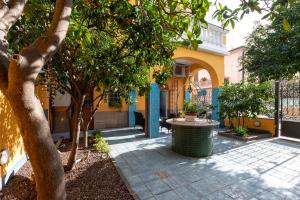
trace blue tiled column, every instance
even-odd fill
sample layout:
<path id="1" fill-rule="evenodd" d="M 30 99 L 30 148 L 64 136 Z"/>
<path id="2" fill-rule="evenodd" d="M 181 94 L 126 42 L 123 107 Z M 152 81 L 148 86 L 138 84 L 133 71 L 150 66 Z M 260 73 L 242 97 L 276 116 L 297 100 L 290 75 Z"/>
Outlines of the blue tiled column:
<path id="1" fill-rule="evenodd" d="M 214 108 L 212 112 L 212 119 L 215 120 L 219 120 L 219 115 L 218 113 L 220 108 L 219 105 L 218 95 L 220 91 L 220 89 L 218 88 L 212 88 L 212 104 Z"/>
<path id="2" fill-rule="evenodd" d="M 134 113 L 136 110 L 136 90 L 131 90 L 129 96 L 130 94 L 130 101 L 128 110 L 129 116 L 128 118 L 129 122 L 129 127 L 134 127 L 135 123 L 135 118 Z"/>
<path id="3" fill-rule="evenodd" d="M 190 101 L 190 93 L 187 89 L 184 94 L 184 101 L 189 103 Z"/>
<path id="4" fill-rule="evenodd" d="M 148 109 L 147 117 L 148 127 L 148 134 L 149 138 L 155 138 L 159 137 L 159 116 L 160 98 L 160 90 L 158 85 L 156 84 L 152 84 L 150 85 L 151 89 L 150 92 L 148 94 L 147 111 Z"/>

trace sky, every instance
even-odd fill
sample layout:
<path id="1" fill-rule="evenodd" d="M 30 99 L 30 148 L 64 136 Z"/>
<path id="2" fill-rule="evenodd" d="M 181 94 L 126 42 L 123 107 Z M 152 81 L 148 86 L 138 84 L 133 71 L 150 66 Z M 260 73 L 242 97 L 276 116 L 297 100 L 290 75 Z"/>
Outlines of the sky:
<path id="1" fill-rule="evenodd" d="M 243 19 L 241 21 L 237 22 L 234 29 L 232 30 L 231 26 L 228 26 L 229 32 L 227 36 L 227 49 L 230 50 L 237 47 L 244 45 L 245 41 L 245 39 L 254 29 L 255 25 L 259 19 L 263 16 L 257 13 L 250 13 L 252 14 L 245 15 Z M 235 8 L 239 6 L 240 0 L 217 0 L 220 2 L 224 5 L 226 5 L 230 8 Z M 212 19 L 212 16 L 215 10 L 215 6 L 211 6 L 206 19 L 207 21 L 216 25 L 221 25 L 221 23 L 214 19 Z"/>

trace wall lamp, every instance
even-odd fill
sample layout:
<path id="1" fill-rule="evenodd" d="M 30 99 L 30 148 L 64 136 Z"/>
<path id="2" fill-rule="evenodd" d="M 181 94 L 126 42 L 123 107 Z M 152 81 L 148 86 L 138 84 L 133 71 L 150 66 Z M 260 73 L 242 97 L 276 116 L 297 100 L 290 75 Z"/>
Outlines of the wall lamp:
<path id="1" fill-rule="evenodd" d="M 9 150 L 7 149 L 2 149 L 0 152 L 0 165 L 2 165 L 2 166 L 8 163 L 9 157 Z"/>
<path id="2" fill-rule="evenodd" d="M 254 124 L 255 127 L 260 127 L 261 126 L 261 122 L 259 121 L 255 121 Z"/>

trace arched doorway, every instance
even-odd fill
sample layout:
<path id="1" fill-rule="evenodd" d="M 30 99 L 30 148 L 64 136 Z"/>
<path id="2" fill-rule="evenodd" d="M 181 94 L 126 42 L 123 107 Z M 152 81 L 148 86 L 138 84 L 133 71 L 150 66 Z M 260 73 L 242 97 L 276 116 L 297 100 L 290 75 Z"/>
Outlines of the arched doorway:
<path id="1" fill-rule="evenodd" d="M 190 101 L 193 96 L 193 85 L 196 86 L 194 80 L 195 74 L 202 70 L 206 70 L 209 76 L 211 83 L 210 96 L 211 100 L 211 104 L 213 107 L 212 119 L 219 120 L 218 113 L 219 108 L 218 95 L 220 90 L 220 86 L 224 83 L 224 56 L 220 55 L 216 55 L 200 51 L 195 51 L 190 49 L 184 48 L 179 48 L 175 51 L 174 58 L 174 63 L 185 66 L 185 75 L 183 79 L 183 85 L 178 87 L 184 88 L 183 101 Z M 182 101 L 177 102 L 179 109 Z M 197 88 L 200 90 L 202 88 Z"/>
<path id="2" fill-rule="evenodd" d="M 224 78 L 224 55 L 210 52 L 206 52 L 202 50 L 193 50 L 181 47 L 176 49 L 173 58 L 175 63 L 181 66 L 173 69 L 173 74 L 172 79 L 168 80 L 167 87 L 162 90 L 156 83 L 152 82 L 150 91 L 147 94 L 144 99 L 145 115 L 147 137 L 154 138 L 159 136 L 159 121 L 160 117 L 170 117 L 170 113 L 176 115 L 181 111 L 183 111 L 183 106 L 185 101 L 190 101 L 191 97 L 190 86 L 190 75 L 197 72 L 200 70 L 205 69 L 209 74 L 211 81 L 212 88 L 211 89 L 211 103 L 214 107 L 212 115 L 212 119 L 218 120 L 218 99 L 219 87 L 223 84 Z M 134 123 L 134 111 L 139 110 L 136 101 L 129 106 L 129 124 L 131 127 Z M 137 96 L 136 92 L 132 96 L 136 98 Z"/>
<path id="3" fill-rule="evenodd" d="M 193 102 L 197 102 L 198 105 L 202 106 L 211 105 L 212 103 L 212 83 L 210 75 L 208 71 L 204 69 L 200 69 L 202 70 L 197 71 L 193 74 L 192 75 L 192 83 L 191 85 L 193 86 L 191 92 L 191 98 Z"/>

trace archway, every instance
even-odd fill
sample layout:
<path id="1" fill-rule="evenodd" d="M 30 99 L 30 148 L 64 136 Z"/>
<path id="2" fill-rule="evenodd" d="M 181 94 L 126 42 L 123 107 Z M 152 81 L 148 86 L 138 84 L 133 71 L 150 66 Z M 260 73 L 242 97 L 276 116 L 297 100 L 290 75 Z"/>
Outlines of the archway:
<path id="1" fill-rule="evenodd" d="M 202 50 L 193 50 L 181 47 L 180 47 L 175 50 L 173 58 L 174 62 L 181 65 L 181 69 L 174 67 L 172 78 L 168 82 L 166 88 L 161 88 L 152 80 L 151 88 L 146 97 L 143 105 L 145 108 L 146 128 L 147 136 L 151 138 L 159 137 L 159 117 L 171 117 L 171 115 L 176 117 L 180 111 L 183 111 L 183 106 L 185 101 L 190 101 L 191 97 L 191 94 L 189 89 L 190 75 L 202 69 L 207 70 L 211 78 L 212 83 L 211 96 L 213 108 L 212 118 L 218 121 L 218 109 L 219 111 L 218 99 L 219 87 L 223 84 L 224 78 L 224 55 L 219 54 Z M 134 111 L 139 110 L 138 106 L 134 102 L 129 108 L 129 123 L 131 127 L 134 122 Z M 134 93 L 133 97 L 136 97 L 137 93 Z"/>
<path id="2" fill-rule="evenodd" d="M 192 73 L 192 85 L 191 96 L 192 101 L 197 103 L 200 106 L 204 107 L 212 104 L 212 100 L 211 96 L 212 92 L 212 83 L 210 75 L 208 71 L 204 69 L 200 69 L 199 71 L 194 71 L 196 72 Z"/>
<path id="3" fill-rule="evenodd" d="M 222 56 L 212 54 L 200 51 L 197 51 L 185 48 L 178 48 L 175 52 L 173 57 L 175 62 L 185 66 L 186 72 L 183 82 L 185 90 L 183 97 L 185 101 L 190 101 L 191 97 L 190 78 L 194 74 L 203 69 L 207 70 L 211 78 L 212 89 L 211 90 L 211 102 L 213 109 L 212 117 L 215 121 L 219 119 L 218 115 L 219 107 L 218 96 L 220 88 L 224 81 L 224 57 Z"/>

